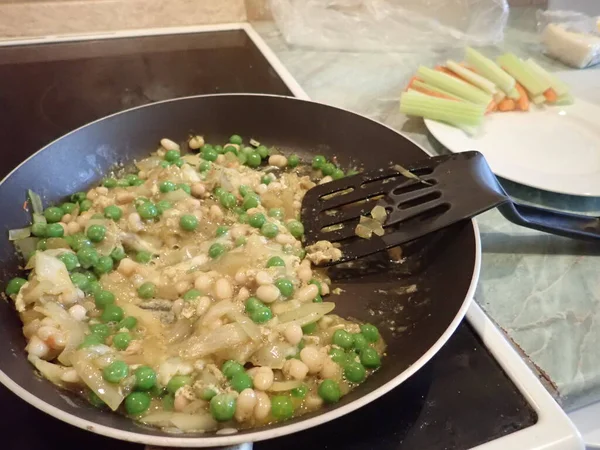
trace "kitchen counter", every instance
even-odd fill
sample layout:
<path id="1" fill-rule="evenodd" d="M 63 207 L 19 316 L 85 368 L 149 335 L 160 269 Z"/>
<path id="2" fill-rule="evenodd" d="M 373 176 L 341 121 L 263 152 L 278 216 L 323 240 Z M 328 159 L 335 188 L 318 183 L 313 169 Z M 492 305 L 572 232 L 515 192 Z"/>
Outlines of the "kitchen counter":
<path id="1" fill-rule="evenodd" d="M 478 220 L 482 235 L 483 255 L 481 275 L 476 300 L 522 351 L 566 411 L 600 400 L 600 325 L 600 246 L 553 236 L 516 226 L 508 222 L 495 210 L 481 216 Z M 419 64 L 431 66 L 449 58 L 462 58 L 462 48 L 441 53 L 425 52 L 417 54 L 363 53 L 312 50 L 289 47 L 273 22 L 255 22 L 254 27 L 312 99 L 351 110 L 380 121 L 400 131 L 430 151 L 441 153 L 448 152 L 428 134 L 421 119 L 408 119 L 398 112 L 398 96 Z M 504 48 L 523 56 L 533 56 L 549 69 L 562 71 L 566 68 L 540 55 L 535 32 L 535 10 L 513 8 L 506 33 Z M 544 192 L 503 180 L 503 185 L 515 199 L 555 208 L 594 214 L 600 211 L 600 199 L 574 197 Z M 598 84 L 600 89 L 600 70 L 596 69 Z M 498 49 L 489 48 L 485 52 L 498 53 Z M 600 96 L 587 101 L 600 102 Z"/>

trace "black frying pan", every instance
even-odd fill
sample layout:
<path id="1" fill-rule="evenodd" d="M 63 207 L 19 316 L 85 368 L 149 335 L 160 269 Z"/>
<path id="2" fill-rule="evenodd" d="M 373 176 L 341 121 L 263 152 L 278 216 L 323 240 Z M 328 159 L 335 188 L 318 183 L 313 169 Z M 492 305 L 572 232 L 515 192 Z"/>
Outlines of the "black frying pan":
<path id="1" fill-rule="evenodd" d="M 49 382 L 36 376 L 24 353 L 25 341 L 18 316 L 10 302 L 0 302 L 0 381 L 22 398 L 42 410 L 72 424 L 101 434 L 132 441 L 165 446 L 215 446 L 271 438 L 323 423 L 349 412 L 375 399 L 401 383 L 425 364 L 447 340 L 463 318 L 476 285 L 479 267 L 479 237 L 472 221 L 466 221 L 403 248 L 408 260 L 401 264 L 390 261 L 386 253 L 365 259 L 353 267 L 335 267 L 329 271 L 335 286 L 343 289 L 343 295 L 333 297 L 337 314 L 371 322 L 378 326 L 389 347 L 381 369 L 336 405 L 285 423 L 232 435 L 200 434 L 176 437 L 160 431 L 143 427 L 122 416 L 96 409 L 80 398 L 61 391 Z M 257 95 L 216 95 L 194 97 L 162 102 L 125 111 L 89 124 L 55 141 L 28 159 L 0 183 L 0 202 L 4 231 L 0 240 L 1 274 L 4 281 L 16 275 L 20 263 L 5 230 L 23 227 L 31 217 L 22 207 L 28 188 L 41 194 L 45 202 L 58 202 L 71 193 L 92 186 L 116 163 L 127 163 L 147 155 L 157 147 L 160 139 L 166 137 L 183 142 L 191 132 L 203 134 L 208 142 L 224 142 L 233 132 L 276 146 L 285 153 L 294 152 L 308 160 L 317 153 L 336 159 L 343 167 L 358 164 L 367 169 L 386 167 L 392 161 L 405 165 L 423 158 L 423 150 L 390 128 L 355 114 L 329 106 L 291 98 Z M 417 292 L 407 294 L 406 289 L 415 283 Z"/>

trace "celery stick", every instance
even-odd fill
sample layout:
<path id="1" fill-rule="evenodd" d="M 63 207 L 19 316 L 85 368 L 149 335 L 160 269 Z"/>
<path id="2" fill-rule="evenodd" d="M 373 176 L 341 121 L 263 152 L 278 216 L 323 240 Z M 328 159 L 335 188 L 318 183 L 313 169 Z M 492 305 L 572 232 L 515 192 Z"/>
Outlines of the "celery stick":
<path id="1" fill-rule="evenodd" d="M 495 94 L 497 90 L 495 84 L 483 77 L 468 69 L 461 66 L 457 63 L 451 60 L 446 61 L 446 65 L 450 70 L 478 88 L 490 94 Z"/>
<path id="2" fill-rule="evenodd" d="M 422 79 L 427 83 L 463 98 L 468 101 L 479 104 L 487 105 L 492 101 L 492 96 L 465 82 L 449 75 L 421 66 L 417 72 L 417 76 Z"/>
<path id="3" fill-rule="evenodd" d="M 466 102 L 458 102 L 429 96 L 415 92 L 406 92 L 401 95 L 400 106 L 400 112 L 409 115 L 418 116 L 430 119 L 468 126 L 476 126 L 480 124 L 483 118 L 486 107 Z"/>
<path id="4" fill-rule="evenodd" d="M 545 79 L 549 84 L 550 82 L 551 87 L 556 93 L 558 97 L 568 94 L 570 90 L 569 86 L 557 77 L 551 74 L 537 64 L 534 60 L 530 58 L 525 62 L 529 69 L 539 77 Z"/>
<path id="5" fill-rule="evenodd" d="M 505 99 L 506 95 L 503 91 L 499 90 L 493 95 L 493 97 L 494 101 L 498 104 L 499 103 L 503 100 Z"/>
<path id="6" fill-rule="evenodd" d="M 543 95 L 534 96 L 530 96 L 530 100 L 536 105 L 540 105 L 545 103 L 546 101 L 546 99 L 544 95 L 542 94 Z"/>
<path id="7" fill-rule="evenodd" d="M 513 88 L 509 93 L 508 91 L 507 96 L 510 98 L 514 100 L 518 100 L 519 99 L 521 95 L 517 89 L 515 88 Z"/>
<path id="8" fill-rule="evenodd" d="M 498 63 L 524 87 L 529 92 L 534 96 L 538 96 L 548 89 L 550 88 L 550 83 L 540 77 L 536 76 L 528 67 L 528 66 L 515 55 L 511 53 L 507 53 L 497 58 Z"/>
<path id="9" fill-rule="evenodd" d="M 514 88 L 515 82 L 514 78 L 509 75 L 491 60 L 487 58 L 472 48 L 468 47 L 466 50 L 465 58 L 468 64 L 474 67 L 479 74 L 492 82 L 507 94 Z"/>
<path id="10" fill-rule="evenodd" d="M 432 91 L 449 97 L 453 98 L 458 101 L 466 101 L 465 99 L 436 87 L 418 80 L 416 80 L 412 82 L 412 86 Z"/>
<path id="11" fill-rule="evenodd" d="M 571 94 L 568 93 L 558 97 L 556 102 L 553 103 L 553 105 L 568 105 L 573 104 L 574 100 Z"/>

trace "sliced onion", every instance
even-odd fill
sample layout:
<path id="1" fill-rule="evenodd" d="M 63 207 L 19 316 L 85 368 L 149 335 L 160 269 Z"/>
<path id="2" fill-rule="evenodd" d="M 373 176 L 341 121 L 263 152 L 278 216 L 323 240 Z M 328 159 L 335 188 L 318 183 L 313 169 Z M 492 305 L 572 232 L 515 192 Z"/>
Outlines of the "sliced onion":
<path id="1" fill-rule="evenodd" d="M 122 241 L 123 245 L 128 248 L 137 251 L 147 251 L 153 254 L 157 254 L 159 250 L 162 245 L 162 239 L 152 236 L 145 237 L 143 238 L 136 234 L 122 232 L 118 234 L 118 238 Z"/>
<path id="2" fill-rule="evenodd" d="M 368 239 L 372 238 L 373 230 L 368 228 L 362 224 L 358 223 L 355 229 L 355 235 L 359 237 L 364 239 Z"/>
<path id="3" fill-rule="evenodd" d="M 26 261 L 31 259 L 30 256 L 35 252 L 39 238 L 29 237 L 14 242 L 17 251 Z"/>
<path id="4" fill-rule="evenodd" d="M 291 380 L 287 381 L 275 381 L 268 390 L 272 392 L 276 392 L 289 391 L 298 387 L 302 385 L 302 381 L 298 380 Z"/>
<path id="5" fill-rule="evenodd" d="M 335 308 L 335 304 L 331 302 L 324 302 L 322 303 L 311 303 L 305 304 L 294 310 L 282 314 L 278 316 L 281 323 L 294 322 L 301 326 L 303 326 L 316 321 L 333 310 Z"/>
<path id="6" fill-rule="evenodd" d="M 140 419 L 141 422 L 150 425 L 164 427 L 168 427 L 172 426 L 182 431 L 199 431 L 197 432 L 212 430 L 217 427 L 216 421 L 208 413 L 186 414 L 187 413 L 161 411 L 148 414 Z"/>
<path id="7" fill-rule="evenodd" d="M 15 229 L 9 230 L 9 239 L 10 241 L 14 241 L 23 239 L 27 238 L 31 236 L 31 227 L 27 227 L 25 228 Z"/>
<path id="8" fill-rule="evenodd" d="M 234 312 L 235 308 L 234 304 L 229 300 L 222 300 L 213 305 L 205 314 L 200 322 L 200 325 L 204 326 L 224 316 Z"/>
<path id="9" fill-rule="evenodd" d="M 222 326 L 205 335 L 197 336 L 193 336 L 181 344 L 179 353 L 184 359 L 196 358 L 204 356 L 230 348 L 241 344 L 245 342 L 249 339 L 247 334 L 238 323 L 230 323 Z"/>
<path id="10" fill-rule="evenodd" d="M 193 166 L 199 166 L 201 161 L 200 160 L 200 154 L 187 154 L 181 157 L 181 159 L 186 163 Z"/>
<path id="11" fill-rule="evenodd" d="M 175 323 L 167 333 L 166 337 L 166 341 L 168 344 L 172 344 L 180 342 L 191 334 L 193 326 L 189 319 L 185 318 L 181 318 Z"/>
<path id="12" fill-rule="evenodd" d="M 29 354 L 28 359 L 44 377 L 50 381 L 54 384 L 65 389 L 66 385 L 62 378 L 67 369 L 62 366 L 45 361 L 36 356 Z"/>
<path id="13" fill-rule="evenodd" d="M 152 156 L 139 161 L 135 162 L 136 167 L 140 170 L 146 171 L 146 172 L 156 167 L 158 167 L 162 160 L 163 159 L 156 156 Z"/>
<path id="14" fill-rule="evenodd" d="M 176 190 L 166 193 L 163 198 L 168 201 L 174 203 L 189 198 L 189 196 L 184 190 L 180 189 L 176 189 Z"/>
<path id="15" fill-rule="evenodd" d="M 386 209 L 382 206 L 381 205 L 377 205 L 371 210 L 371 214 L 372 218 L 382 224 L 384 224 L 387 218 L 387 213 Z"/>
<path id="16" fill-rule="evenodd" d="M 124 395 L 119 386 L 109 383 L 103 379 L 101 371 L 95 368 L 86 356 L 88 352 L 80 351 L 76 351 L 70 359 L 77 373 L 84 383 L 115 412 L 124 399 Z"/>
<path id="17" fill-rule="evenodd" d="M 32 208 L 34 214 L 43 214 L 43 206 L 41 198 L 39 195 L 31 190 L 28 190 L 28 195 Z"/>
<path id="18" fill-rule="evenodd" d="M 232 320 L 238 323 L 253 341 L 257 342 L 262 339 L 260 329 L 250 318 L 239 312 L 235 311 L 232 311 L 227 314 Z"/>
<path id="19" fill-rule="evenodd" d="M 281 369 L 286 361 L 286 357 L 289 353 L 291 345 L 280 342 L 278 343 L 269 343 L 263 346 L 250 357 L 250 361 L 256 366 L 265 366 L 274 369 Z"/>

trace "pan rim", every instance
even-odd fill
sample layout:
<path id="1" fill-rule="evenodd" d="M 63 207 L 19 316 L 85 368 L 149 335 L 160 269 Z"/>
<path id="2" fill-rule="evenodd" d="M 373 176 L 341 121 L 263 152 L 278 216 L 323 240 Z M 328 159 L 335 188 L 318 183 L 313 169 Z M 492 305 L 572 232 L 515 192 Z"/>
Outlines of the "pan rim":
<path id="1" fill-rule="evenodd" d="M 158 436 L 137 432 L 126 431 L 93 422 L 76 416 L 46 402 L 23 388 L 0 369 L 0 382 L 17 396 L 36 408 L 70 425 L 108 437 L 141 444 L 169 447 L 204 447 L 227 446 L 270 439 L 290 434 L 320 425 L 343 416 L 356 410 L 379 398 L 411 377 L 435 355 L 449 339 L 462 321 L 473 299 L 478 282 L 481 265 L 481 239 L 478 225 L 475 219 L 471 219 L 475 242 L 475 256 L 471 280 L 461 307 L 447 328 L 430 348 L 408 368 L 383 385 L 346 405 L 299 422 L 270 429 L 255 431 L 241 435 L 233 434 L 210 437 L 184 437 Z M 108 115 L 86 124 L 63 135 L 44 146 L 19 164 L 0 181 L 0 186 L 14 173 L 32 158 L 47 149 L 61 139 L 102 121 L 136 110 L 166 103 L 199 98 L 214 97 L 249 96 L 282 98 L 302 102 L 313 103 L 346 112 L 375 123 L 390 130 L 408 140 L 428 155 L 433 155 L 412 139 L 384 123 L 343 108 L 316 101 L 281 95 L 253 93 L 217 93 L 173 98 L 131 108 Z"/>

